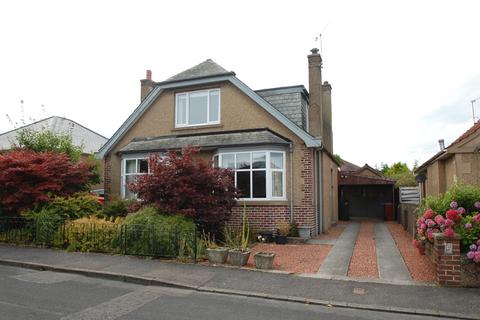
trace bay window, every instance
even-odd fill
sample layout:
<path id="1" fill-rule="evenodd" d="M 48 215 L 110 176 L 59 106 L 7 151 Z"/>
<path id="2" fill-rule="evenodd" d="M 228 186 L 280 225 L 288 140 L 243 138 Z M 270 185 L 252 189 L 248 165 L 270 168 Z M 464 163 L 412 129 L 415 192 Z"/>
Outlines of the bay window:
<path id="1" fill-rule="evenodd" d="M 175 123 L 176 127 L 181 127 L 201 125 L 216 124 L 220 123 L 220 89 L 212 89 L 208 90 L 204 90 L 180 93 L 176 94 L 175 109 Z"/>
<path id="2" fill-rule="evenodd" d="M 269 151 L 257 150 L 259 151 L 231 152 L 220 153 L 214 156 L 214 165 L 232 169 L 235 173 L 235 185 L 241 191 L 240 199 L 246 199 L 258 200 L 279 199 L 281 200 L 286 198 L 285 191 L 285 152 L 281 151 Z"/>
<path id="3" fill-rule="evenodd" d="M 132 199 L 136 199 L 136 194 L 132 192 L 128 189 L 128 184 L 134 182 L 136 178 L 140 175 L 147 174 L 149 170 L 148 165 L 148 158 L 143 158 L 137 157 L 139 158 L 131 158 L 123 159 L 122 161 L 121 192 L 123 198 Z"/>

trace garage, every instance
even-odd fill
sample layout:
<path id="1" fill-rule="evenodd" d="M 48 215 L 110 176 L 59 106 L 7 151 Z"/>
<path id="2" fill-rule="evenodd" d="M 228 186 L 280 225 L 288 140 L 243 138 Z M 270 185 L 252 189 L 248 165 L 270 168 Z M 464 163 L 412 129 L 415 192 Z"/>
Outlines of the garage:
<path id="1" fill-rule="evenodd" d="M 362 168 L 349 162 L 342 160 L 342 165 L 339 172 L 339 216 L 340 220 L 346 220 L 358 218 L 367 218 L 379 220 L 394 220 L 394 189 L 395 181 L 386 177 L 379 171 L 365 164 Z"/>

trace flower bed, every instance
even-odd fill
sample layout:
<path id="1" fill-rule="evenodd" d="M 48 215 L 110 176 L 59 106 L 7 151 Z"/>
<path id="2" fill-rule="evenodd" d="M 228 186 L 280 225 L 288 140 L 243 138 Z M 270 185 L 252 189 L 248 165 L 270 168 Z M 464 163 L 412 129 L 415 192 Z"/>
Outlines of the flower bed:
<path id="1" fill-rule="evenodd" d="M 438 258 L 430 248 L 434 243 L 434 235 L 441 233 L 448 239 L 454 239 L 454 237 L 459 236 L 461 240 L 460 249 L 462 263 L 460 279 L 463 285 L 470 286 L 480 286 L 480 193 L 480 188 L 472 186 L 463 186 L 455 186 L 443 195 L 436 197 L 431 197 L 427 198 L 420 208 L 422 213 L 418 218 L 416 224 L 416 233 L 413 244 L 419 251 L 422 255 L 426 253 L 436 263 Z M 452 259 L 456 259 L 456 255 L 448 252 L 447 247 L 442 254 L 448 255 L 452 255 Z"/>
<path id="2" fill-rule="evenodd" d="M 327 256 L 332 246 L 330 245 L 316 245 L 306 244 L 298 245 L 292 244 L 280 245 L 264 243 L 258 243 L 252 248 L 252 252 L 247 267 L 254 267 L 254 261 L 253 257 L 256 252 L 272 252 L 276 254 L 273 263 L 273 270 L 280 270 L 295 273 L 316 273 Z"/>

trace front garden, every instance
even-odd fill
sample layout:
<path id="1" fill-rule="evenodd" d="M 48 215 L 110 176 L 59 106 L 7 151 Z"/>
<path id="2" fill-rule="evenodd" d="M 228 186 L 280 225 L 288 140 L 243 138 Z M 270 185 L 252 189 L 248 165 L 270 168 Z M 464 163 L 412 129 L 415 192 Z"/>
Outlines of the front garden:
<path id="1" fill-rule="evenodd" d="M 427 197 L 419 208 L 420 213 L 416 223 L 416 233 L 413 244 L 422 255 L 427 254 L 437 266 L 437 280 L 451 283 L 458 282 L 466 286 L 480 286 L 480 187 L 464 185 L 456 185 L 442 195 L 435 197 Z M 455 260 L 459 260 L 459 271 L 456 267 L 448 268 L 438 268 L 439 263 L 445 263 L 453 266 Z M 459 240 L 458 253 L 455 243 Z M 448 259 L 450 262 L 443 261 Z"/>
<path id="2" fill-rule="evenodd" d="M 92 184 L 98 183 L 99 176 L 95 161 L 82 156 L 82 149 L 72 145 L 71 137 L 67 135 L 57 135 L 47 131 L 22 131 L 18 136 L 18 145 L 12 145 L 12 150 L 0 155 L 0 242 L 53 247 L 74 251 L 117 253 L 186 259 L 194 258 L 206 250 L 198 230 L 209 233 L 219 229 L 228 218 L 232 206 L 236 204 L 237 191 L 233 183 L 233 175 L 229 170 L 213 167 L 210 162 L 195 158 L 196 149 L 187 148 L 179 152 L 170 152 L 165 157 L 151 156 L 148 163 L 150 174 L 142 176 L 127 186 L 136 196 L 136 200 L 111 199 L 104 205 L 87 192 Z"/>
<path id="3" fill-rule="evenodd" d="M 219 256 L 216 261 L 225 262 L 228 254 L 230 263 L 243 267 L 255 255 L 258 268 L 272 268 L 275 253 L 258 250 L 262 246 L 256 246 L 250 258 L 251 249 L 256 242 L 272 240 L 273 233 L 263 233 L 257 238 L 258 233 L 250 229 L 248 218 L 244 212 L 242 228 L 227 228 L 225 224 L 240 193 L 234 186 L 233 174 L 229 169 L 216 168 L 209 162 L 194 156 L 199 151 L 194 148 L 186 148 L 180 152 L 170 152 L 165 156 L 151 155 L 148 160 L 149 174 L 140 176 L 127 187 L 136 196 L 135 200 L 110 199 L 104 204 L 88 192 L 90 185 L 98 183 L 99 175 L 94 161 L 81 156 L 81 148 L 73 147 L 70 136 L 56 135 L 50 132 L 29 132 L 20 132 L 18 138 L 19 144 L 12 147 L 11 151 L 0 155 L 0 183 L 3 187 L 0 191 L 0 241 L 13 244 L 42 246 L 82 252 L 97 252 L 173 258 L 183 261 Z M 288 235 L 298 236 L 296 225 L 281 220 L 275 237 L 278 243 L 285 243 Z M 282 252 L 279 257 L 287 256 L 288 252 Z"/>

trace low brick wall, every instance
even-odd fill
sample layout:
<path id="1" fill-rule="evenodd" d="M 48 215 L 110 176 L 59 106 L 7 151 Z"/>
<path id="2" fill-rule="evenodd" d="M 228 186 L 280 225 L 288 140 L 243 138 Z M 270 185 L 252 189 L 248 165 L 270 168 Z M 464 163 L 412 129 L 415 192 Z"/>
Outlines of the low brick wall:
<path id="1" fill-rule="evenodd" d="M 289 206 L 285 205 L 249 205 L 246 207 L 249 224 L 254 230 L 275 231 L 281 221 L 290 221 L 290 217 Z M 306 226 L 310 227 L 312 236 L 315 232 L 315 217 L 314 208 L 309 206 L 294 206 L 294 221 L 300 226 Z M 237 205 L 232 210 L 232 214 L 227 224 L 228 225 L 234 227 L 240 227 L 242 224 L 243 205 Z"/>
<path id="2" fill-rule="evenodd" d="M 460 252 L 460 238 L 457 234 L 452 238 L 445 237 L 442 233 L 433 234 L 434 238 L 434 244 L 427 243 L 425 249 L 425 253 L 432 261 L 435 265 L 436 269 L 436 282 L 444 286 L 480 287 L 480 265 L 465 261 Z"/>
<path id="3" fill-rule="evenodd" d="M 460 286 L 461 282 L 461 266 L 460 243 L 460 238 L 457 234 L 452 238 L 446 237 L 441 233 L 434 234 L 433 257 L 436 267 L 436 280 L 440 285 L 449 286 Z"/>

